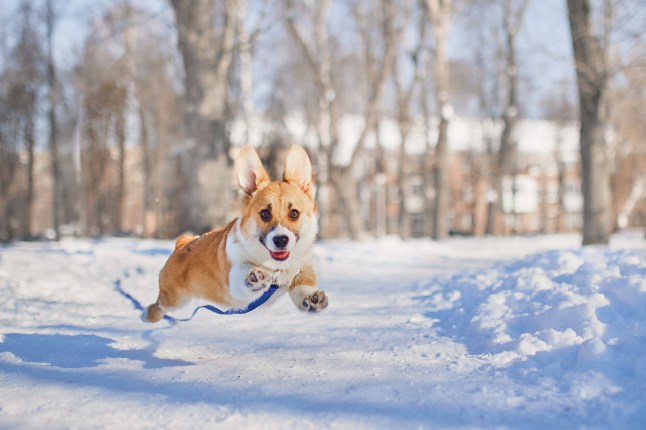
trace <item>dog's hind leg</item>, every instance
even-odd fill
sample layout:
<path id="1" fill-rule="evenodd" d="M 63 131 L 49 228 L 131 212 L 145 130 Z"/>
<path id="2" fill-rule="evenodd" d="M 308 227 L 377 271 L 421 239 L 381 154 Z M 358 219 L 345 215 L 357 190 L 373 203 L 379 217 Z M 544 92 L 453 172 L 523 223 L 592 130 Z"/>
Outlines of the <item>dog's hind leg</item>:
<path id="1" fill-rule="evenodd" d="M 154 303 L 148 306 L 145 312 L 145 320 L 152 323 L 156 323 L 162 319 L 164 315 L 174 309 L 181 307 L 186 302 L 175 289 L 160 289 L 158 300 Z"/>

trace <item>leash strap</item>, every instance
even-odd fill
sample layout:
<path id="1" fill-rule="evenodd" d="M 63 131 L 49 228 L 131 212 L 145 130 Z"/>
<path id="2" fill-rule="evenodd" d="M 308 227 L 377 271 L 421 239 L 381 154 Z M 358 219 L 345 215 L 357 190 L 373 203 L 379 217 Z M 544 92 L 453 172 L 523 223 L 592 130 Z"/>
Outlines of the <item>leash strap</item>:
<path id="1" fill-rule="evenodd" d="M 200 309 L 205 309 L 217 314 L 224 315 L 245 314 L 254 310 L 268 301 L 279 288 L 277 284 L 272 284 L 263 294 L 253 301 L 243 309 L 235 309 L 221 310 L 211 305 L 200 306 L 195 309 L 190 317 L 181 319 L 175 318 L 169 315 L 164 315 L 164 319 L 172 323 L 191 321 Z M 140 302 L 122 288 L 120 279 L 114 281 L 115 290 L 124 297 L 129 300 L 136 310 L 144 311 L 144 308 Z"/>

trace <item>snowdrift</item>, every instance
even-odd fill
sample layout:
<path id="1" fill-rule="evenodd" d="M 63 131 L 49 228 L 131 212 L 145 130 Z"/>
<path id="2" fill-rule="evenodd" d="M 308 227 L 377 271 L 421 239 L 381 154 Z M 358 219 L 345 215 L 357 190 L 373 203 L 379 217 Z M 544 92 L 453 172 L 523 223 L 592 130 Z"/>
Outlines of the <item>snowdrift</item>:
<path id="1" fill-rule="evenodd" d="M 587 248 L 543 252 L 517 261 L 500 263 L 489 269 L 471 271 L 419 284 L 422 295 L 417 297 L 426 308 L 425 316 L 440 334 L 457 340 L 465 345 L 470 353 L 479 355 L 490 365 L 497 368 L 510 368 L 510 375 L 528 382 L 540 377 L 543 384 L 555 384 L 572 391 L 578 398 L 592 398 L 608 394 L 643 392 L 646 382 L 646 263 L 630 252 L 591 247 Z"/>

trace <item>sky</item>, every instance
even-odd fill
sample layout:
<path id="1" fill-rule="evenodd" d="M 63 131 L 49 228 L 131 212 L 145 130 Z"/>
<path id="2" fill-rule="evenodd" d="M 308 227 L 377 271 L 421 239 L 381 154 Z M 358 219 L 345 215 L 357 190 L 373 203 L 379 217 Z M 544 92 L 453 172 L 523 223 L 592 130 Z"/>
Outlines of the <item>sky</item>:
<path id="1" fill-rule="evenodd" d="M 519 71 L 521 79 L 521 93 L 524 97 L 524 115 L 531 117 L 540 117 L 542 113 L 542 102 L 546 95 L 562 88 L 562 82 L 567 82 L 571 99 L 574 97 L 574 83 L 575 79 L 572 63 L 571 45 L 565 0 L 531 0 L 517 40 Z M 87 22 L 99 16 L 107 5 L 114 3 L 114 0 L 72 0 L 57 2 L 62 14 L 55 34 L 56 62 L 61 68 L 70 68 L 75 60 L 75 51 L 79 49 L 87 32 Z M 466 58 L 473 53 L 473 43 L 468 33 L 461 34 L 465 27 L 454 23 L 449 49 L 451 58 Z M 155 17 L 142 25 L 169 25 L 172 15 L 168 2 L 164 0 L 140 0 L 135 3 L 139 6 L 148 8 Z M 20 0 L 0 0 L 3 7 L 0 11 L 0 22 L 3 27 L 0 31 L 11 31 L 11 19 L 20 4 Z M 624 16 L 621 20 L 625 26 L 639 30 L 641 22 L 646 25 L 646 7 L 640 7 L 637 1 L 637 6 L 629 12 L 629 20 Z M 262 67 L 256 66 L 258 93 L 266 93 L 266 86 L 259 81 L 267 77 L 262 72 Z M 342 17 L 336 18 L 331 18 L 342 21 Z M 32 1 L 34 5 L 41 1 Z M 250 8 L 255 4 L 251 0 Z"/>
<path id="2" fill-rule="evenodd" d="M 101 15 L 108 5 L 114 4 L 116 0 L 57 0 L 55 4 L 60 15 L 54 35 L 55 53 L 55 59 L 60 68 L 67 68 L 72 66 L 76 58 L 75 52 L 81 47 L 88 30 L 87 23 Z M 1 7 L 0 12 L 0 21 L 3 25 L 4 29 L 0 31 L 11 31 L 11 20 L 19 7 L 21 0 L 0 0 Z M 160 22 L 169 15 L 170 8 L 166 0 L 138 0 L 132 4 L 149 9 L 152 13 L 161 12 Z M 30 0 L 31 4 L 40 6 L 43 2 Z M 155 25 L 152 21 L 149 25 Z"/>

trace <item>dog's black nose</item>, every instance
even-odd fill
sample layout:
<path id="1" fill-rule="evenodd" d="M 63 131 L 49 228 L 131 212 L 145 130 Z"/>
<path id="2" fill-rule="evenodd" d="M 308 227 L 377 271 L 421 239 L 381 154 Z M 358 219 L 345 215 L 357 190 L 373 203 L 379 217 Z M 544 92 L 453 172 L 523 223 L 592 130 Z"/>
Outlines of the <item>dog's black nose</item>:
<path id="1" fill-rule="evenodd" d="M 286 248 L 289 242 L 289 237 L 285 235 L 278 235 L 273 238 L 273 242 L 275 246 L 279 249 L 283 249 Z"/>

